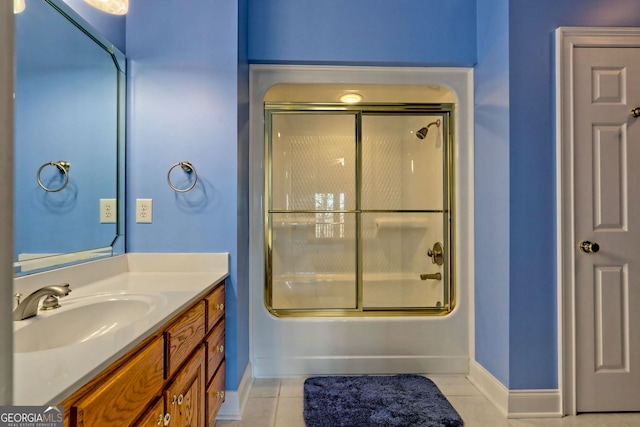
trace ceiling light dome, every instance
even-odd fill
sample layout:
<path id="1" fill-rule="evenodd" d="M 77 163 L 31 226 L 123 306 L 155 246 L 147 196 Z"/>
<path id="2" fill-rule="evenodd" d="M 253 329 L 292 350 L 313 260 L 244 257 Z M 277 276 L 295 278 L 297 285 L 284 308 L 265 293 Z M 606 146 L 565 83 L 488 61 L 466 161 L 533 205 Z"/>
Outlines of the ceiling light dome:
<path id="1" fill-rule="evenodd" d="M 339 97 L 340 102 L 341 102 L 349 104 L 354 104 L 362 101 L 363 97 L 358 93 L 353 92 L 349 92 L 344 94 Z"/>
<path id="2" fill-rule="evenodd" d="M 21 12 L 25 10 L 25 0 L 14 0 L 14 4 L 13 2 L 14 8 L 14 13 L 16 14 Z"/>

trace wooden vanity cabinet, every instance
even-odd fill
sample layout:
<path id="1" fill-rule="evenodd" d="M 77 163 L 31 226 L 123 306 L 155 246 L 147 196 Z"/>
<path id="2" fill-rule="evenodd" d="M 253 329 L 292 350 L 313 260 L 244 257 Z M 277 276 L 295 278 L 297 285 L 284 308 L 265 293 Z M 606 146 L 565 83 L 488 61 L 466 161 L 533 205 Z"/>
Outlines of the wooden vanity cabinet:
<path id="1" fill-rule="evenodd" d="M 217 413 L 224 400 L 225 365 L 224 360 L 224 280 L 213 287 L 209 293 L 171 320 L 155 334 L 101 373 L 62 403 L 68 416 L 65 421 L 65 426 L 72 427 L 150 426 L 193 427 L 210 427 L 214 424 Z"/>

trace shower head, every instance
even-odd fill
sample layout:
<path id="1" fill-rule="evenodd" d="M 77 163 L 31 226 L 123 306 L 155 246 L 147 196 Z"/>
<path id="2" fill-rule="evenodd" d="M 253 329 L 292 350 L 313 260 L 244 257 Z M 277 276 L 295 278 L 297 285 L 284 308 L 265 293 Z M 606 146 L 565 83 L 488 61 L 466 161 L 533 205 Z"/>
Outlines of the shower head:
<path id="1" fill-rule="evenodd" d="M 425 127 L 422 128 L 416 132 L 416 137 L 419 139 L 424 139 L 427 135 L 429 129 L 433 124 L 437 127 L 439 127 L 441 122 L 440 119 L 439 119 L 434 122 L 430 123 Z"/>

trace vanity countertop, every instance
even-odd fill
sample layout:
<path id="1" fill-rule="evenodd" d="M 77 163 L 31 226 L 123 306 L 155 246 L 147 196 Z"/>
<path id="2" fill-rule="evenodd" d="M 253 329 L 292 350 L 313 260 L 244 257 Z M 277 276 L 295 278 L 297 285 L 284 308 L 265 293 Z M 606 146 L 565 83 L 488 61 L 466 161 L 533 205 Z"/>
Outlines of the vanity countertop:
<path id="1" fill-rule="evenodd" d="M 19 278 L 14 280 L 15 291 L 27 295 L 44 286 L 69 282 L 72 292 L 66 297 L 60 299 L 61 309 L 88 298 L 100 300 L 120 296 L 149 296 L 153 301 L 154 308 L 140 318 L 121 327 L 115 332 L 94 337 L 88 340 L 45 350 L 14 353 L 14 405 L 37 406 L 59 403 L 116 360 L 156 331 L 166 322 L 205 294 L 210 287 L 228 276 L 228 253 L 149 254 L 122 254 L 115 257 Z M 40 312 L 33 318 L 14 322 L 14 332 L 31 324 L 56 314 L 54 310 L 50 312 Z"/>

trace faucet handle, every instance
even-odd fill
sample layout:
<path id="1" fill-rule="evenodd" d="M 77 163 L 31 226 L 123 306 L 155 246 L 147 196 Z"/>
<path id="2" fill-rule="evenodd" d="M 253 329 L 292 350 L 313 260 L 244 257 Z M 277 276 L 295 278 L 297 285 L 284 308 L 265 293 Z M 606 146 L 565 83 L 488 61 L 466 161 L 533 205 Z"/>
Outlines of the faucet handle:
<path id="1" fill-rule="evenodd" d="M 14 293 L 14 298 L 16 301 L 16 305 L 17 307 L 20 303 L 20 300 L 22 295 L 21 293 L 16 293 L 15 295 Z"/>

